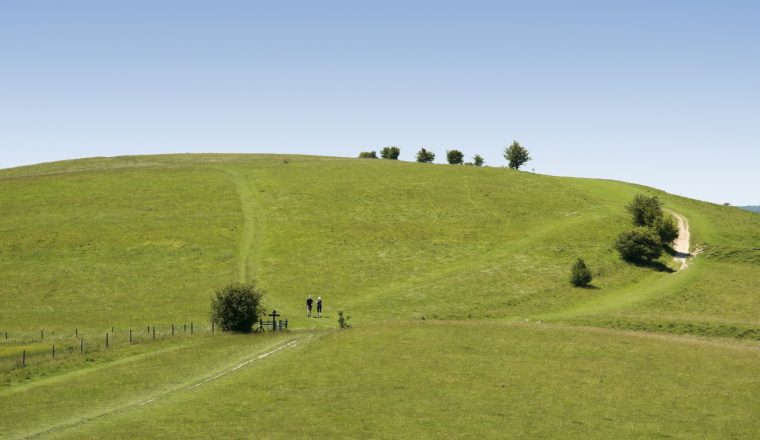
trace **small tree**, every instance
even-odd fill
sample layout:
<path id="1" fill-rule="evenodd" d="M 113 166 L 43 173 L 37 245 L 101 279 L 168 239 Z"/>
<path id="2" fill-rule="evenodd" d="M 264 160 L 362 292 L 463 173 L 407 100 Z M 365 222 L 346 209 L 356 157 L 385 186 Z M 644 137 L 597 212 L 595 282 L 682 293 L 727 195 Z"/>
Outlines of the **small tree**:
<path id="1" fill-rule="evenodd" d="M 447 160 L 449 164 L 461 164 L 463 163 L 464 155 L 461 151 L 455 149 L 453 150 L 447 150 L 446 155 L 447 153 Z"/>
<path id="2" fill-rule="evenodd" d="M 484 159 L 478 154 L 476 154 L 473 158 L 473 163 L 474 165 L 479 167 L 484 165 Z"/>
<path id="3" fill-rule="evenodd" d="M 372 151 L 366 152 L 360 152 L 358 157 L 361 158 L 368 158 L 377 159 L 377 156 L 376 151 Z"/>
<path id="4" fill-rule="evenodd" d="M 662 241 L 656 232 L 650 228 L 643 227 L 639 227 L 632 230 L 624 232 L 619 235 L 615 243 L 615 247 L 618 251 L 623 259 L 630 261 L 652 260 L 660 257 L 662 253 Z"/>
<path id="5" fill-rule="evenodd" d="M 661 240 L 662 244 L 670 247 L 674 241 L 678 238 L 680 232 L 675 219 L 670 214 L 659 219 L 656 223 L 654 227 Z"/>
<path id="6" fill-rule="evenodd" d="M 261 314 L 261 298 L 267 293 L 262 289 L 257 287 L 254 280 L 250 283 L 246 284 L 234 283 L 216 291 L 211 302 L 211 320 L 219 326 L 223 331 L 244 332 L 250 332 L 253 324 Z"/>
<path id="7" fill-rule="evenodd" d="M 585 287 L 589 285 L 593 278 L 591 272 L 585 263 L 583 259 L 579 257 L 576 261 L 571 268 L 571 274 L 570 281 L 574 286 L 579 287 Z"/>
<path id="8" fill-rule="evenodd" d="M 395 146 L 390 146 L 388 147 L 384 147 L 381 151 L 380 156 L 384 159 L 388 159 L 397 160 L 400 154 L 400 148 L 399 148 Z"/>
<path id="9" fill-rule="evenodd" d="M 648 197 L 638 193 L 631 202 L 625 207 L 632 214 L 633 223 L 637 226 L 642 226 L 655 227 L 659 221 L 663 218 L 662 204 L 656 196 Z"/>
<path id="10" fill-rule="evenodd" d="M 434 161 L 435 157 L 435 153 L 424 148 L 420 148 L 422 149 L 417 153 L 416 158 L 417 162 L 424 163 L 431 163 Z"/>
<path id="11" fill-rule="evenodd" d="M 339 327 L 342 329 L 346 329 L 351 327 L 350 322 L 349 324 L 350 316 L 345 316 L 343 311 L 338 311 L 338 319 Z"/>
<path id="12" fill-rule="evenodd" d="M 504 150 L 504 156 L 508 163 L 509 168 L 517 170 L 525 163 L 531 159 L 528 150 L 521 146 L 519 142 L 514 141 L 511 145 Z"/>

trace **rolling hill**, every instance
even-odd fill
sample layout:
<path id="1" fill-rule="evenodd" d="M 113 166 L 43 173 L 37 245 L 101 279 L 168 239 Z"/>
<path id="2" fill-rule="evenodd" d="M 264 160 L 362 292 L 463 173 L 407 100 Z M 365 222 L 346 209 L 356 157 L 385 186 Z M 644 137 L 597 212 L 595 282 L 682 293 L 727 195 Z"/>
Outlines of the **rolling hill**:
<path id="1" fill-rule="evenodd" d="M 53 343 L 72 345 L 72 333 L 84 339 L 107 334 L 124 339 L 127 330 L 158 327 L 165 337 L 170 324 L 199 326 L 198 336 L 116 346 L 24 368 L 7 369 L 0 385 L 0 404 L 10 409 L 0 426 L 11 438 L 27 436 L 89 438 L 248 436 L 275 425 L 268 437 L 438 437 L 442 436 L 619 437 L 749 437 L 760 428 L 755 414 L 760 401 L 760 218 L 752 213 L 675 196 L 650 188 L 614 181 L 546 176 L 503 169 L 305 156 L 251 155 L 171 155 L 85 159 L 0 170 L 0 330 L 11 336 L 0 344 L 0 358 L 16 359 L 20 350 L 47 352 Z M 637 193 L 652 194 L 689 220 L 694 258 L 684 271 L 666 255 L 659 266 L 622 263 L 611 243 L 630 224 L 624 205 Z M 291 331 L 283 335 L 210 335 L 207 323 L 211 292 L 229 282 L 252 279 L 266 288 L 265 305 L 290 319 Z M 577 289 L 568 284 L 569 266 L 581 255 L 595 274 L 591 289 Z M 302 304 L 308 294 L 325 298 L 324 319 L 305 318 Z M 350 314 L 354 329 L 335 331 L 338 309 Z M 147 376 L 135 368 L 145 363 Z"/>

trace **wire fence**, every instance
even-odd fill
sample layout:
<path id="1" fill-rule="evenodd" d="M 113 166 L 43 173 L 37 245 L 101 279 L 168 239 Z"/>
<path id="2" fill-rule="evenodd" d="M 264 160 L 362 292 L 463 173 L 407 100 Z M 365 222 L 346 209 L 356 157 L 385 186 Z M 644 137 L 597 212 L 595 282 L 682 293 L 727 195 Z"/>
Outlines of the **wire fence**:
<path id="1" fill-rule="evenodd" d="M 213 323 L 201 324 L 191 322 L 189 323 L 164 325 L 160 326 L 150 325 L 139 328 L 111 328 L 101 332 L 91 331 L 82 331 L 78 328 L 68 331 L 41 330 L 37 332 L 24 332 L 0 331 L 0 371 L 29 367 L 64 359 L 124 346 L 147 343 L 173 338 L 216 334 L 217 329 Z"/>

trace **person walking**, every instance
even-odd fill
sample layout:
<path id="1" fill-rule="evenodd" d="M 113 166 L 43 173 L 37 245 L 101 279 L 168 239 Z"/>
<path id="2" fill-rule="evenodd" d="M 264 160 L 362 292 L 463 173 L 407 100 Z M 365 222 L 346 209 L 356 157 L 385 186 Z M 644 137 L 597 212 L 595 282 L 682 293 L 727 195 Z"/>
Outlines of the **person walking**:
<path id="1" fill-rule="evenodd" d="M 307 313 L 307 317 L 311 317 L 312 311 L 313 300 L 311 297 L 311 295 L 308 295 L 306 302 Z"/>
<path id="2" fill-rule="evenodd" d="M 320 295 L 317 300 L 317 317 L 321 318 L 322 314 L 322 299 Z"/>

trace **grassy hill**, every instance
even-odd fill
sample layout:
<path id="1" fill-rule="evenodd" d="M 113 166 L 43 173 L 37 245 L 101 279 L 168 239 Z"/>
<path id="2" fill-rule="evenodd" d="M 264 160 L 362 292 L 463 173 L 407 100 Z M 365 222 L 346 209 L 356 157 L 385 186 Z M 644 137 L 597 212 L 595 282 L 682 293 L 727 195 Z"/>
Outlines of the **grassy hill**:
<path id="1" fill-rule="evenodd" d="M 502 169 L 302 156 L 248 155 L 175 155 L 87 159 L 0 170 L 0 332 L 8 331 L 10 340 L 0 343 L 0 356 L 16 356 L 20 349 L 47 351 L 54 341 L 71 345 L 74 329 L 89 338 L 113 329 L 123 341 L 126 330 L 156 325 L 166 335 L 168 325 L 195 322 L 205 335 L 124 346 L 8 372 L 0 386 L 0 404 L 23 400 L 0 425 L 12 438 L 37 432 L 50 437 L 245 437 L 254 426 L 281 426 L 272 437 L 395 437 L 484 436 L 579 437 L 726 436 L 747 437 L 760 428 L 751 411 L 760 405 L 760 285 L 760 217 L 752 213 L 669 195 L 657 190 L 621 182 L 553 177 Z M 693 251 L 701 252 L 687 270 L 674 272 L 622 263 L 610 244 L 630 224 L 624 205 L 637 193 L 655 194 L 690 221 Z M 210 293 L 228 282 L 254 279 L 268 290 L 264 305 L 288 317 L 294 330 L 288 337 L 206 335 Z M 581 255 L 594 271 L 593 289 L 574 289 L 568 282 L 570 264 Z M 307 294 L 326 298 L 324 319 L 306 319 L 302 305 Z M 338 309 L 350 313 L 355 329 L 335 332 Z M 148 379 L 131 371 L 145 359 L 156 373 Z M 214 381 L 203 381 L 250 361 L 255 361 Z M 288 347 L 257 360 L 280 343 Z M 46 398 L 74 388 L 63 399 Z M 668 256 L 661 265 L 676 268 Z"/>

